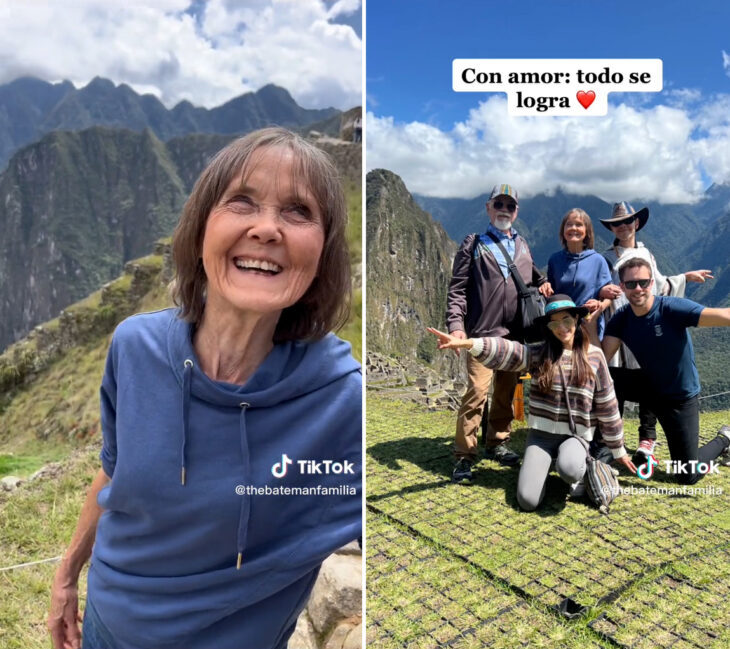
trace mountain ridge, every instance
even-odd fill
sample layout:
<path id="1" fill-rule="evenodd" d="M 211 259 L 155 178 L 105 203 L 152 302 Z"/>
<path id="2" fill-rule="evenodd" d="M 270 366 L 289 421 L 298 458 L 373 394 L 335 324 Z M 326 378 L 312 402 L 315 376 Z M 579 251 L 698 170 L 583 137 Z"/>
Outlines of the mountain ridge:
<path id="1" fill-rule="evenodd" d="M 69 80 L 54 84 L 31 77 L 22 77 L 0 87 L 0 168 L 4 167 L 15 151 L 54 130 L 80 130 L 96 126 L 127 128 L 138 131 L 149 128 L 163 141 L 192 133 L 244 134 L 258 128 L 274 124 L 291 128 L 299 128 L 340 115 L 341 111 L 334 108 L 308 109 L 300 107 L 287 90 L 273 84 L 268 84 L 254 92 L 245 93 L 211 109 L 194 106 L 191 102 L 183 100 L 170 110 L 152 94 L 139 94 L 125 83 L 117 85 L 108 79 L 96 77 L 83 87 L 75 88 Z"/>

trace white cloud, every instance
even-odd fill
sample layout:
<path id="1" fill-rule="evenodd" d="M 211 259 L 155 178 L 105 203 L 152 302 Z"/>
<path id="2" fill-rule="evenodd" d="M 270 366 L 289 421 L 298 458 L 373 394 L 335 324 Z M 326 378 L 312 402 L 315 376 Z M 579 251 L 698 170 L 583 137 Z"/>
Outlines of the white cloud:
<path id="1" fill-rule="evenodd" d="M 601 118 L 508 117 L 505 97 L 495 95 L 482 102 L 448 132 L 416 121 L 400 125 L 391 118 L 367 113 L 367 169 L 383 167 L 401 175 L 410 191 L 426 195 L 445 197 L 472 197 L 486 192 L 497 182 L 512 182 L 526 196 L 561 188 L 569 192 L 596 195 L 609 202 L 620 200 L 649 200 L 683 203 L 698 199 L 703 190 L 702 169 L 715 182 L 730 182 L 730 95 L 721 95 L 707 99 L 694 111 L 672 105 L 645 107 L 624 105 L 610 106 L 608 116 Z M 683 91 L 674 96 L 681 104 L 696 103 L 695 91 Z"/>
<path id="2" fill-rule="evenodd" d="M 335 107 L 344 109 L 361 104 L 361 41 L 350 26 L 328 22 L 333 16 L 357 10 L 360 3 L 344 0 L 329 8 L 323 0 L 211 0 L 203 4 L 182 0 L 139 2 L 77 0 L 72 3 L 3 3 L 0 7 L 0 84 L 26 74 L 48 80 L 68 79 L 81 86 L 97 75 L 155 94 L 169 107 L 184 99 L 210 108 L 245 92 L 256 90 L 269 82 L 284 86 L 303 107 Z"/>
<path id="3" fill-rule="evenodd" d="M 341 15 L 349 15 L 360 9 L 360 0 L 337 0 L 333 6 L 328 10 L 328 18 L 332 19 Z"/>
<path id="4" fill-rule="evenodd" d="M 722 53 L 723 63 L 723 68 L 724 68 L 727 75 L 730 76 L 730 55 L 728 55 L 723 49 Z"/>

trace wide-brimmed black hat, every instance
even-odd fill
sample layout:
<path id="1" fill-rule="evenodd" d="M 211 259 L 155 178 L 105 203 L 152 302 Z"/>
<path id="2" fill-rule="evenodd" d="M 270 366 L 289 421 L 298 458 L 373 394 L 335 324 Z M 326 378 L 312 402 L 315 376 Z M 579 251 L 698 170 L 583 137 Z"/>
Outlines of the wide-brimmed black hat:
<path id="1" fill-rule="evenodd" d="M 611 230 L 611 224 L 628 218 L 633 216 L 639 220 L 636 230 L 637 231 L 643 228 L 649 217 L 649 209 L 645 207 L 638 211 L 634 209 L 632 205 L 627 202 L 620 202 L 614 204 L 611 218 L 607 219 L 600 219 L 600 221 L 607 229 Z"/>
<path id="2" fill-rule="evenodd" d="M 553 314 L 567 311 L 578 317 L 585 317 L 589 312 L 589 308 L 576 306 L 572 299 L 568 295 L 562 294 L 555 294 L 547 299 L 545 309 L 545 314 L 535 319 L 535 323 L 541 325 L 547 325 Z"/>

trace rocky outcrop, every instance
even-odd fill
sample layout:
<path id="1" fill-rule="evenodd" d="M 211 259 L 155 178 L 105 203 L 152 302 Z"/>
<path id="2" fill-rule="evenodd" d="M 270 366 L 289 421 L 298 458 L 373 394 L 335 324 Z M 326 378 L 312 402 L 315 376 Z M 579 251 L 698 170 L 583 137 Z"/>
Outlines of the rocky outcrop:
<path id="1" fill-rule="evenodd" d="M 362 649 L 362 554 L 356 543 L 352 543 L 326 559 L 322 566 L 307 606 L 298 619 L 296 629 L 288 644 L 288 649 Z"/>
<path id="2" fill-rule="evenodd" d="M 164 145 L 149 131 L 140 134 L 129 131 L 95 128 L 79 133 L 55 132 L 17 154 L 0 179 L 0 281 L 0 350 L 22 336 L 37 324 L 57 316 L 60 310 L 88 295 L 120 274 L 126 261 L 151 253 L 151 242 L 172 232 L 187 194 Z"/>
<path id="3" fill-rule="evenodd" d="M 171 254 L 169 240 L 160 240 L 155 247 L 155 254 L 128 262 L 125 266 L 123 275 L 115 280 L 104 285 L 101 289 L 84 300 L 63 310 L 56 319 L 38 326 L 23 339 L 7 348 L 0 356 L 0 395 L 12 388 L 32 381 L 35 376 L 66 351 L 102 335 L 111 333 L 118 322 L 135 311 L 140 299 L 156 286 L 165 286 L 170 280 L 172 273 Z"/>
<path id="4" fill-rule="evenodd" d="M 367 247 L 367 337 L 369 350 L 404 361 L 410 359 L 429 365 L 444 376 L 456 376 L 459 372 L 457 358 L 452 354 L 443 354 L 437 350 L 435 337 L 425 331 L 427 326 L 444 327 L 446 297 L 456 245 L 448 236 L 442 227 L 417 205 L 401 179 L 390 171 L 380 169 L 368 172 L 366 193 L 367 201 L 366 237 Z"/>

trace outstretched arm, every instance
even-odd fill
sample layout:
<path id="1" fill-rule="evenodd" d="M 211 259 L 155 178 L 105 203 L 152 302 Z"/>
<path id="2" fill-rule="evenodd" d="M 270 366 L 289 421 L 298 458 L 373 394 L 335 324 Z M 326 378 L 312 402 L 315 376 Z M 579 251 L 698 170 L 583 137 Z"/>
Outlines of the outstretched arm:
<path id="1" fill-rule="evenodd" d="M 438 349 L 466 349 L 475 356 L 477 361 L 492 369 L 507 371 L 522 371 L 528 368 L 533 357 L 528 347 L 518 342 L 496 337 L 481 337 L 474 339 L 468 338 L 460 339 L 453 335 L 442 332 L 433 328 L 426 328 L 430 332 L 437 336 L 439 340 Z"/>
<path id="2" fill-rule="evenodd" d="M 730 308 L 704 308 L 701 313 L 697 327 L 713 327 L 730 326 Z"/>
<path id="3" fill-rule="evenodd" d="M 684 273 L 687 282 L 703 283 L 709 279 L 714 279 L 714 277 L 711 270 L 705 269 L 700 270 L 688 271 Z"/>
<path id="4" fill-rule="evenodd" d="M 466 338 L 464 332 L 458 331 L 453 334 L 442 332 L 434 328 L 428 327 L 427 331 L 437 336 L 439 349 L 451 349 L 458 350 L 463 348 L 469 350 L 473 347 L 473 340 L 470 338 Z"/>

